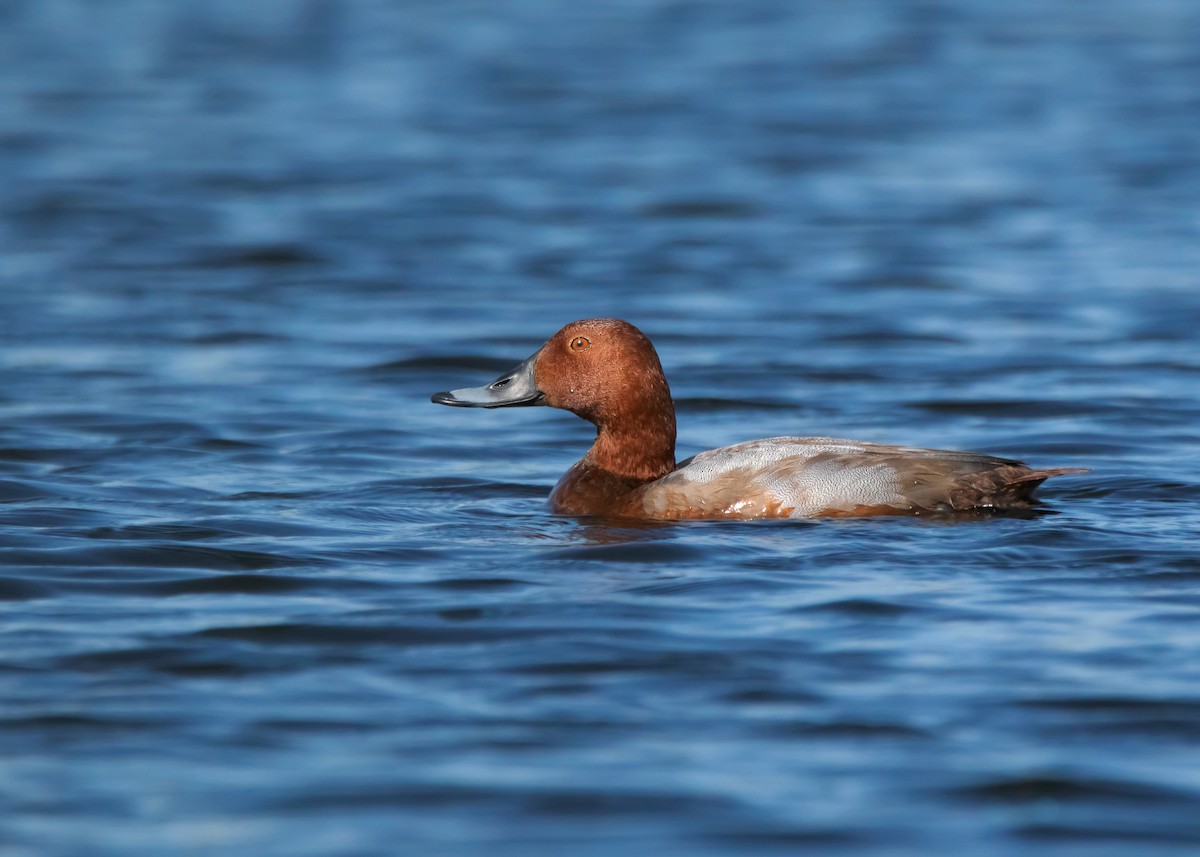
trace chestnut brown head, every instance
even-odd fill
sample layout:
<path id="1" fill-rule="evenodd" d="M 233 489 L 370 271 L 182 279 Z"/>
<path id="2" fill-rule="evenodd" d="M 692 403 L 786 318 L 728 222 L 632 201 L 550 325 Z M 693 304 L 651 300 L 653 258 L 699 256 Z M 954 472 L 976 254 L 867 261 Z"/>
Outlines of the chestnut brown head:
<path id="1" fill-rule="evenodd" d="M 434 394 L 432 402 L 454 406 L 490 408 L 542 404 L 570 411 L 598 425 L 604 425 L 622 418 L 637 418 L 645 413 L 666 409 L 673 415 L 669 389 L 656 352 L 649 339 L 631 324 L 617 319 L 601 318 L 572 322 L 556 333 L 535 354 L 488 385 Z"/>

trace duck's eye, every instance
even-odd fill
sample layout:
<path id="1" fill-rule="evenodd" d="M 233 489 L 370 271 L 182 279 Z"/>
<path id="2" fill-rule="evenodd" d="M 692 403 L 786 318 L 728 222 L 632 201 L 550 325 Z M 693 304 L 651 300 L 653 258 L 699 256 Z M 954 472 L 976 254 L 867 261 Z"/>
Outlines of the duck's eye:
<path id="1" fill-rule="evenodd" d="M 590 346 L 590 340 L 584 337 L 575 337 L 570 343 L 569 347 L 574 352 L 581 352 L 587 350 Z"/>

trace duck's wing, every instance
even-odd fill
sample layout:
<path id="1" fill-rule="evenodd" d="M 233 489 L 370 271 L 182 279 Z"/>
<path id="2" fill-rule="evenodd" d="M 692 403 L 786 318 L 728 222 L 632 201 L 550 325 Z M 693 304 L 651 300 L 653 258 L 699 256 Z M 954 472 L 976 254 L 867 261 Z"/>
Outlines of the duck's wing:
<path id="1" fill-rule="evenodd" d="M 980 508 L 1009 509 L 1029 508 L 1033 490 L 1048 477 L 1076 471 L 1072 469 L 1034 470 L 1018 461 L 967 452 L 884 445 L 832 438 L 779 437 L 747 442 L 702 453 L 682 463 L 677 469 L 647 489 L 644 500 L 649 514 L 662 517 L 788 517 L 855 516 L 967 510 Z M 694 514 L 673 514 L 684 509 Z"/>

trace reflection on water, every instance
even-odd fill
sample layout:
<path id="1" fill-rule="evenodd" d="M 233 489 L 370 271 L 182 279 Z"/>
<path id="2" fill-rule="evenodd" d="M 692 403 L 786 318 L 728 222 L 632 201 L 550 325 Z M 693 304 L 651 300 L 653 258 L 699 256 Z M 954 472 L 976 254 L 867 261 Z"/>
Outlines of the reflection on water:
<path id="1" fill-rule="evenodd" d="M 1200 197 L 1200 13 L 1192 2 L 845 4 L 616 2 L 585 8 L 548 2 L 83 3 L 0 2 L 0 369 L 0 743 L 1 839 L 13 854 L 395 854 L 398 841 L 420 854 L 1192 854 L 1200 844 L 1200 732 L 1196 450 L 1200 247 L 1194 201 Z M 549 488 L 592 440 L 589 425 L 551 410 L 461 413 L 429 405 L 428 394 L 502 372 L 571 318 L 625 316 L 655 339 L 679 404 L 680 456 L 754 437 L 806 434 L 975 450 L 1093 472 L 1041 489 L 1052 514 L 984 519 L 652 524 L 554 518 L 543 507 Z"/>

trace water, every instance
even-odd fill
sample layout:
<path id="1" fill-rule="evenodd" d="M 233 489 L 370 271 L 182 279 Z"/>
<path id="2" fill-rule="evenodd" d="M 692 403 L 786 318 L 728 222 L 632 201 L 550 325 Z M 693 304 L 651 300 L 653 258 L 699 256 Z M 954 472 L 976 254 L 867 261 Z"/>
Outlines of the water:
<path id="1" fill-rule="evenodd" d="M 1200 298 L 1200 14 L 1191 2 L 734 3 L 372 2 L 0 2 L 0 609 L 0 855 L 686 855 L 783 854 L 1194 855 L 1200 845 L 1200 466 L 1197 462 Z M 526 356 L 565 321 L 599 314 L 628 318 L 656 340 L 679 404 L 680 456 L 753 437 L 805 433 L 975 450 L 1093 471 L 1043 487 L 1051 515 L 951 524 L 907 519 L 623 526 L 552 517 L 542 505 L 550 486 L 591 440 L 588 425 L 553 410 L 459 411 L 429 405 L 430 392 L 482 382 Z"/>

